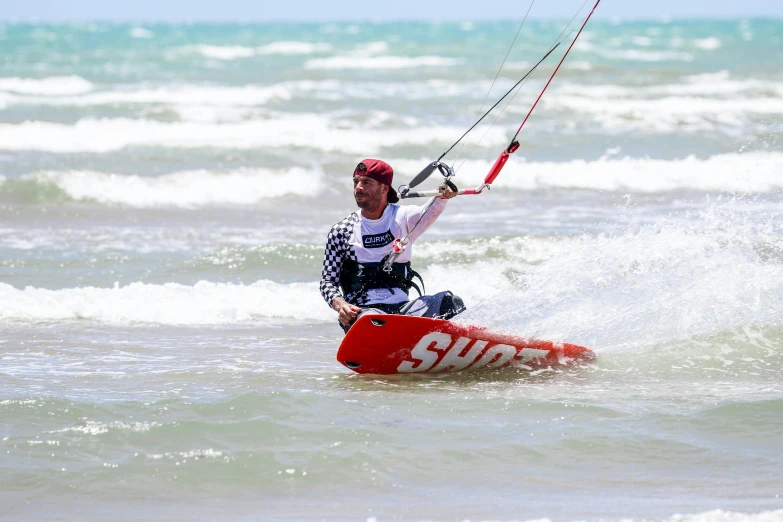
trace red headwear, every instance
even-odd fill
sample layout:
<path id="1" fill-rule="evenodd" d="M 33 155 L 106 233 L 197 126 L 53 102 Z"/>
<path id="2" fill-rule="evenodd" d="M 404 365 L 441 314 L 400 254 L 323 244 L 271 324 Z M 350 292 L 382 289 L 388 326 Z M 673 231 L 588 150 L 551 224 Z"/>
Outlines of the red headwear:
<path id="1" fill-rule="evenodd" d="M 398 194 L 392 186 L 393 176 L 393 170 L 390 165 L 383 161 L 375 159 L 365 159 L 358 164 L 353 173 L 354 176 L 365 176 L 375 180 L 389 187 L 388 197 L 387 198 L 389 203 L 397 203 L 399 200 Z"/>

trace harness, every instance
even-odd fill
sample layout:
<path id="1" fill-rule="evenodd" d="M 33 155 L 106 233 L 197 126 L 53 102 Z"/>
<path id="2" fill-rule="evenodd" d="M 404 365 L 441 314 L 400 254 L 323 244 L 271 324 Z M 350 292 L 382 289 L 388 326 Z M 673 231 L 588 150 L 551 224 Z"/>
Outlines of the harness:
<path id="1" fill-rule="evenodd" d="M 364 263 L 346 259 L 343 263 L 340 275 L 340 285 L 344 296 L 358 296 L 368 290 L 375 289 L 389 289 L 400 288 L 408 295 L 410 288 L 414 288 L 420 295 L 424 295 L 424 284 L 420 275 L 411 268 L 411 263 L 392 263 L 390 272 L 384 269 L 384 262 Z M 414 277 L 419 279 L 421 288 L 413 281 Z"/>

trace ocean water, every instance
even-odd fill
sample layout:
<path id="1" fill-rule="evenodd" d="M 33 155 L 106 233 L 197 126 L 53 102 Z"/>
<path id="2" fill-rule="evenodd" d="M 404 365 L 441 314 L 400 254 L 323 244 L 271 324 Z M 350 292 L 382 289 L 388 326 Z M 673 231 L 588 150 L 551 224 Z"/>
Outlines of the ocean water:
<path id="1" fill-rule="evenodd" d="M 550 47 L 568 21 L 527 21 L 494 86 L 492 82 L 520 22 L 259 24 L 0 24 L 0 519 L 5 520 L 640 520 L 711 522 L 783 521 L 783 53 L 783 20 L 730 20 L 591 21 L 520 136 L 521 145 L 489 192 L 457 198 L 415 247 L 414 262 L 430 291 L 452 289 L 469 307 L 459 320 L 523 335 L 582 344 L 597 352 L 595 363 L 537 372 L 516 368 L 484 373 L 386 378 L 355 375 L 334 360 L 343 333 L 317 289 L 328 228 L 356 208 L 351 196 L 351 170 L 365 156 L 391 162 L 400 185 L 437 157 Z M 534 73 L 496 119 L 494 115 L 449 156 L 461 187 L 476 186 L 515 131 L 558 61 L 561 48 Z"/>

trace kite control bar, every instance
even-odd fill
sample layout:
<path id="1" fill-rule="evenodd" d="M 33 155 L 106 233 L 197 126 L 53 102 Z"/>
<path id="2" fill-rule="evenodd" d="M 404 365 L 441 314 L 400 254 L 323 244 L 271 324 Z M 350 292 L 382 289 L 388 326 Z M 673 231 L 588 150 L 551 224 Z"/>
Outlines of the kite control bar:
<path id="1" fill-rule="evenodd" d="M 411 192 L 411 188 L 415 187 L 426 179 L 437 169 L 443 174 L 446 179 L 445 184 L 454 190 L 454 186 L 449 179 L 454 176 L 454 171 L 447 165 L 439 161 L 451 150 L 472 130 L 507 96 L 543 62 L 562 42 L 562 39 L 552 47 L 537 64 L 485 113 L 448 149 L 435 161 L 431 163 L 418 174 L 414 178 L 408 185 L 404 185 L 399 188 L 399 197 L 404 198 L 439 196 L 444 189 L 444 184 L 435 191 Z M 465 189 L 456 191 L 458 195 L 467 195 L 480 194 L 484 188 L 489 189 L 491 184 L 499 174 L 511 154 L 519 148 L 519 143 L 516 139 L 549 86 L 584 29 L 601 0 L 596 0 L 594 6 L 581 25 L 579 30 L 554 70 L 513 137 L 511 143 L 500 155 L 490 170 L 482 184 L 473 189 Z M 586 5 L 588 0 L 584 0 Z"/>
<path id="2" fill-rule="evenodd" d="M 437 168 L 445 178 L 444 185 L 449 187 L 460 195 L 476 195 L 481 193 L 485 188 L 489 189 L 491 185 L 500 173 L 507 161 L 510 155 L 516 151 L 520 146 L 518 141 L 514 140 L 499 156 L 481 184 L 475 188 L 458 190 L 451 179 L 455 174 L 449 166 L 441 162 L 434 162 L 422 171 L 417 178 L 428 171 L 427 176 Z M 411 192 L 409 186 L 404 185 L 399 188 L 399 194 L 402 199 L 421 197 L 431 197 L 440 195 L 443 189 L 415 192 Z"/>

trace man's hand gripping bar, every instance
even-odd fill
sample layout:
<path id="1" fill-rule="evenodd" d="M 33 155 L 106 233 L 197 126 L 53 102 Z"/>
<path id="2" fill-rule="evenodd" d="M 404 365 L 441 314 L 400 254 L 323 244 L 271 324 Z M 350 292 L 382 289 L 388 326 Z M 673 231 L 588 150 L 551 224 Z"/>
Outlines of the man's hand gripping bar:
<path id="1" fill-rule="evenodd" d="M 441 163 L 437 164 L 438 168 L 444 175 L 446 179 L 443 185 L 436 190 L 414 192 L 410 190 L 408 186 L 402 186 L 399 190 L 399 194 L 402 199 L 421 197 L 431 197 L 440 195 L 447 185 L 459 195 L 476 195 L 481 193 L 485 188 L 490 189 L 490 186 L 498 176 L 508 160 L 509 156 L 519 148 L 519 142 L 515 140 L 501 153 L 481 184 L 475 188 L 457 190 L 457 188 L 449 179 L 455 174 L 449 167 Z M 447 169 L 448 175 L 444 172 L 444 168 Z"/>

